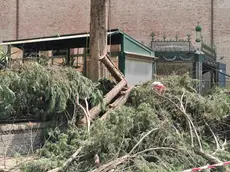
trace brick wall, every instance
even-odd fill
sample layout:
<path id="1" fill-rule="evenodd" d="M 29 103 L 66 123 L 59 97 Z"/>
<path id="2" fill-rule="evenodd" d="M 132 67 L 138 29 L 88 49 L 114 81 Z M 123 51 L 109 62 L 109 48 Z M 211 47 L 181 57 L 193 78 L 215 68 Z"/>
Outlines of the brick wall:
<path id="1" fill-rule="evenodd" d="M 27 38 L 45 36 L 49 36 L 59 34 L 63 34 L 76 33 L 89 30 L 89 16 L 90 12 L 89 3 L 91 1 L 79 0 L 32 0 L 19 0 L 19 38 Z M 0 41 L 12 39 L 16 39 L 16 0 L 5 0 L 0 2 Z"/>
<path id="2" fill-rule="evenodd" d="M 122 28 L 122 30 L 126 32 L 137 39 L 143 41 L 147 44 L 151 41 L 149 36 L 152 31 L 154 31 L 158 38 L 162 38 L 164 34 L 171 39 L 175 38 L 176 34 L 178 34 L 180 38 L 185 38 L 187 33 L 195 35 L 194 28 L 199 20 L 205 31 L 203 35 L 206 39 L 210 39 L 210 24 L 211 26 L 210 17 L 211 19 L 210 10 L 211 6 L 210 4 L 210 0 L 201 0 L 203 1 L 195 0 L 192 1 L 188 0 L 169 0 L 165 1 L 159 0 L 151 1 L 153 0 L 145 0 L 144 3 L 140 0 L 128 0 L 124 1 L 119 0 L 113 1 L 112 8 L 112 20 L 112 26 Z"/>
<path id="3" fill-rule="evenodd" d="M 181 37 L 185 37 L 187 33 L 192 33 L 199 20 L 205 30 L 204 37 L 210 37 L 210 0 L 202 0 L 202 3 L 198 0 L 191 1 L 189 0 L 169 0 L 165 1 L 159 0 L 151 1 L 153 0 L 144 0 L 144 4 L 142 0 L 118 0 L 114 1 L 112 0 L 111 9 L 112 13 L 111 18 L 111 28 L 119 28 L 138 39 L 147 43 L 149 42 L 149 35 L 153 30 L 161 39 L 164 33 L 170 38 L 174 38 L 177 33 Z M 90 0 L 78 0 L 74 1 L 70 0 L 42 0 L 38 1 L 24 0 L 19 0 L 19 38 L 25 38 L 34 37 L 55 35 L 56 33 L 63 34 L 82 32 L 88 31 L 89 29 Z M 0 17 L 6 23 L 1 23 L 0 27 L 5 27 L 5 38 L 15 38 L 16 28 L 16 1 L 14 0 L 3 1 L 1 6 L 5 6 L 6 15 Z M 2 33 L 0 40 L 3 40 Z"/>
<path id="4" fill-rule="evenodd" d="M 215 5 L 214 12 L 214 42 L 216 45 L 218 57 L 219 58 L 224 56 L 223 60 L 218 60 L 222 63 L 226 63 L 227 65 L 227 73 L 230 74 L 230 11 L 230 1 L 228 0 L 214 0 L 214 7 Z M 228 82 L 228 86 L 230 83 L 230 82 Z M 229 81 L 229 78 L 226 79 Z"/>
<path id="5" fill-rule="evenodd" d="M 0 41 L 4 40 L 15 39 L 16 35 L 16 31 L 15 33 L 16 27 L 16 4 L 15 0 L 2 0 L 0 4 Z"/>
<path id="6" fill-rule="evenodd" d="M 21 10 L 20 17 L 20 38 L 30 37 L 47 36 L 54 35 L 57 33 L 62 34 L 77 33 L 83 31 L 89 30 L 89 1 L 79 0 L 38 0 L 34 1 L 28 0 L 20 0 L 20 12 Z"/>
<path id="7" fill-rule="evenodd" d="M 150 32 L 156 32 L 156 38 L 162 38 L 165 33 L 168 39 L 173 39 L 177 33 L 180 38 L 185 38 L 187 33 L 192 34 L 192 40 L 195 41 L 195 33 L 194 29 L 198 21 L 203 28 L 203 36 L 206 41 L 211 42 L 211 0 L 144 0 L 111 0 L 111 28 L 119 28 L 140 41 L 142 41 L 148 46 L 150 42 Z M 42 0 L 38 1 L 24 0 L 20 0 L 19 7 L 19 38 L 25 38 L 34 37 L 55 35 L 56 33 L 63 34 L 75 33 L 89 31 L 90 16 L 90 0 Z M 230 13 L 228 12 L 230 9 L 230 0 L 214 0 L 214 42 L 217 47 L 219 57 L 224 56 L 223 62 L 229 63 L 230 53 Z M 4 10 L 0 12 L 0 40 L 11 39 L 15 39 L 16 27 L 16 0 L 5 0 L 0 4 L 0 8 Z M 230 73 L 230 67 L 228 67 L 228 73 Z"/>

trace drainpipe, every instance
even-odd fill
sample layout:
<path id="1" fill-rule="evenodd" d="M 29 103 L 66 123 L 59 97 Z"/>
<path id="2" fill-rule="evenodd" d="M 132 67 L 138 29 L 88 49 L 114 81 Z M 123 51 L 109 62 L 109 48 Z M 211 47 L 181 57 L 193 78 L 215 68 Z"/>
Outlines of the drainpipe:
<path id="1" fill-rule="evenodd" d="M 214 45 L 214 20 L 213 22 L 214 18 L 214 0 L 211 0 L 211 45 L 213 49 Z"/>
<path id="2" fill-rule="evenodd" d="M 16 0 L 16 39 L 19 39 L 19 0 Z"/>

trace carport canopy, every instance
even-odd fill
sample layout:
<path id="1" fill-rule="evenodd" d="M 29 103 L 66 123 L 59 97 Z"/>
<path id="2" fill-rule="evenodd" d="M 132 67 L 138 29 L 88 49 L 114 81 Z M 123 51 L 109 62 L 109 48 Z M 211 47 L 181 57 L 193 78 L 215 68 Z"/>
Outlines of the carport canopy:
<path id="1" fill-rule="evenodd" d="M 5 46 L 10 45 L 8 46 L 16 47 L 23 50 L 32 52 L 41 51 L 55 50 L 73 48 L 84 48 L 89 47 L 89 39 L 90 34 L 88 33 L 80 33 L 78 34 L 60 35 L 48 37 L 31 38 L 29 39 L 13 40 L 3 41 L 0 45 Z M 113 29 L 108 32 L 108 44 L 114 45 L 115 44 L 121 44 L 122 40 L 122 32 L 119 31 L 119 29 Z"/>

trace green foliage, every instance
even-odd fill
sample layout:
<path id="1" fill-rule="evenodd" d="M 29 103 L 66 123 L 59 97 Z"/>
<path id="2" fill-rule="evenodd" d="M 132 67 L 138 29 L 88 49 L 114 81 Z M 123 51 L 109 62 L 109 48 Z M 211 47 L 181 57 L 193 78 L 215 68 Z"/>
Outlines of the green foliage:
<path id="1" fill-rule="evenodd" d="M 64 133 L 57 130 L 49 133 L 50 138 L 43 148 L 39 151 L 38 155 L 51 161 L 56 162 L 53 168 L 57 166 L 67 159 L 77 149 L 83 145 L 83 149 L 75 161 L 65 171 L 72 172 L 76 171 L 83 172 L 92 170 L 96 168 L 94 161 L 94 155 L 98 154 L 100 158 L 101 164 L 105 164 L 118 158 L 128 154 L 133 150 L 132 155 L 136 155 L 132 160 L 124 162 L 115 169 L 116 172 L 125 171 L 140 172 L 152 172 L 150 171 L 169 172 L 180 171 L 194 167 L 206 165 L 208 161 L 193 151 L 199 149 L 196 137 L 193 133 L 194 147 L 191 146 L 191 135 L 188 123 L 184 113 L 190 117 L 195 126 L 201 140 L 204 150 L 209 153 L 214 152 L 216 148 L 213 136 L 205 122 L 209 123 L 210 127 L 221 142 L 224 137 L 224 131 L 228 131 L 230 127 L 227 126 L 221 130 L 216 130 L 217 125 L 223 124 L 229 111 L 229 97 L 221 90 L 216 90 L 210 95 L 204 97 L 196 93 L 193 87 L 197 81 L 193 80 L 186 75 L 181 77 L 177 76 L 166 78 L 161 81 L 167 86 L 167 90 L 164 95 L 160 95 L 152 90 L 149 83 L 137 87 L 132 91 L 127 104 L 119 109 L 112 112 L 108 120 L 104 121 L 98 120 L 94 121 L 89 134 L 86 128 L 70 128 Z M 216 152 L 215 156 L 223 161 L 229 159 L 229 147 L 227 143 L 225 151 Z M 36 169 L 37 160 L 26 165 L 30 169 Z M 45 164 L 44 169 L 41 165 L 39 171 L 46 171 L 47 167 Z M 153 131 L 150 134 L 146 135 L 149 131 Z M 185 112 L 180 108 L 184 107 Z"/>
<path id="2" fill-rule="evenodd" d="M 194 88 L 197 81 L 192 79 L 186 74 L 182 76 L 173 76 L 166 78 L 162 79 L 162 83 L 167 86 L 167 90 L 163 97 L 155 93 L 151 88 L 150 83 L 147 83 L 142 86 L 136 87 L 132 92 L 129 101 L 129 105 L 135 107 L 144 102 L 149 103 L 153 109 L 158 109 L 160 113 L 162 109 L 167 112 L 171 112 L 169 114 L 174 116 L 178 116 L 178 109 L 175 105 L 180 106 L 180 101 L 183 95 L 182 103 L 186 108 L 187 111 L 191 116 L 199 118 L 203 118 L 206 120 L 215 120 L 213 119 L 219 120 L 229 113 L 230 107 L 230 100 L 229 96 L 219 89 L 214 90 L 211 95 L 203 96 L 199 95 Z"/>
<path id="3" fill-rule="evenodd" d="M 115 83 L 114 82 L 109 80 L 105 78 L 101 79 L 97 82 L 99 83 L 97 87 L 97 88 L 103 92 L 103 95 L 107 94 L 115 85 Z"/>
<path id="4" fill-rule="evenodd" d="M 45 158 L 41 158 L 41 159 L 34 161 L 32 162 L 34 163 L 28 162 L 24 164 L 23 163 L 22 169 L 21 167 L 22 172 L 45 172 L 52 169 L 60 164 L 57 164 L 57 161 L 53 161 L 50 159 Z"/>
<path id="5" fill-rule="evenodd" d="M 4 48 L 0 46 L 0 69 L 2 69 L 6 67 L 8 62 L 8 56 L 4 49 L 2 49 Z"/>
<path id="6" fill-rule="evenodd" d="M 45 67 L 40 65 L 36 63 L 30 63 L 20 67 L 16 69 L 9 69 L 1 71 L 0 76 L 0 119 L 3 120 L 25 119 L 40 119 L 45 116 L 46 119 L 55 117 L 59 114 L 63 114 L 65 111 L 72 110 L 72 106 L 75 102 L 77 95 L 81 99 L 88 98 L 94 105 L 102 102 L 102 95 L 100 91 L 96 88 L 96 84 L 92 82 L 81 74 L 75 70 L 70 68 L 64 67 Z"/>

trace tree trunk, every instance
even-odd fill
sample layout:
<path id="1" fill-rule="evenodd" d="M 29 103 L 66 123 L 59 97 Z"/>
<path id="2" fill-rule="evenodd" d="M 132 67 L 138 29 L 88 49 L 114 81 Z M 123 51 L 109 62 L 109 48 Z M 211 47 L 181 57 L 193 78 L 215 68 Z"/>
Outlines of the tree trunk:
<path id="1" fill-rule="evenodd" d="M 106 55 L 103 56 L 98 59 L 105 65 L 105 66 L 115 79 L 115 80 L 119 82 L 123 79 L 125 78 L 121 72 L 114 64 L 109 57 L 107 53 Z"/>
<path id="2" fill-rule="evenodd" d="M 106 50 L 107 40 L 106 21 L 106 0 L 91 0 L 91 5 L 90 16 L 91 20 L 90 23 L 90 45 L 89 43 L 90 49 L 90 56 L 88 60 L 88 64 L 87 69 L 88 67 L 87 74 L 88 78 L 94 81 L 98 80 L 100 76 L 100 68 L 99 57 L 106 53 L 107 49 Z"/>
<path id="3" fill-rule="evenodd" d="M 121 80 L 110 92 L 106 94 L 104 99 L 103 99 L 105 106 L 109 104 L 118 94 L 127 84 L 128 83 L 124 80 Z M 102 110 L 100 105 L 98 105 L 96 106 L 89 111 L 90 119 L 91 120 L 95 119 L 100 113 Z M 78 122 L 78 126 L 80 126 L 86 124 L 87 121 L 85 117 L 79 121 Z"/>
<path id="4" fill-rule="evenodd" d="M 131 92 L 133 88 L 133 86 L 131 86 L 131 88 L 130 86 L 126 92 L 125 90 L 125 93 L 115 100 L 110 106 L 111 108 L 99 119 L 104 120 L 109 116 L 109 115 L 111 112 L 119 108 L 126 103 Z"/>

